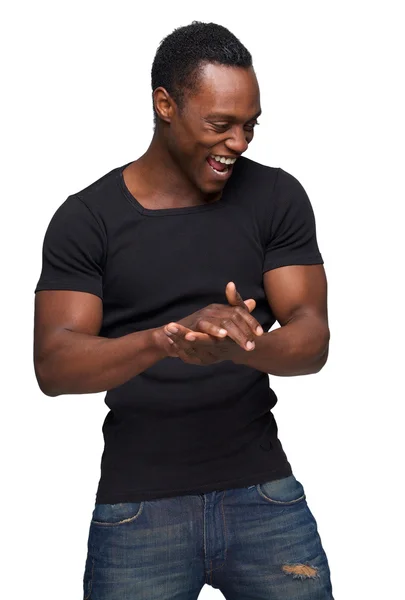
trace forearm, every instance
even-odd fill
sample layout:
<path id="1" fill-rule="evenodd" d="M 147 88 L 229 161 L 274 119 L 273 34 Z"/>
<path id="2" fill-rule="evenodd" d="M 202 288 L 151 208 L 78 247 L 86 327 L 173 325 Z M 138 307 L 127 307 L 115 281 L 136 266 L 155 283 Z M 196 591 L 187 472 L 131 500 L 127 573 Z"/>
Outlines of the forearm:
<path id="1" fill-rule="evenodd" d="M 255 349 L 251 351 L 246 351 L 239 347 L 235 348 L 233 362 L 246 365 L 261 371 L 278 376 L 295 376 L 316 373 L 323 367 L 326 362 L 328 354 L 329 332 L 323 321 L 314 317 L 302 316 L 292 320 L 287 324 L 257 337 L 255 341 Z"/>
<path id="2" fill-rule="evenodd" d="M 41 357 L 34 362 L 38 382 L 43 393 L 50 396 L 55 396 L 63 394 L 73 394 L 94 393 L 108 390 L 123 384 L 167 356 L 167 351 L 169 344 L 161 328 L 156 328 L 129 334 L 118 338 L 111 339 L 69 331 L 58 334 Z"/>

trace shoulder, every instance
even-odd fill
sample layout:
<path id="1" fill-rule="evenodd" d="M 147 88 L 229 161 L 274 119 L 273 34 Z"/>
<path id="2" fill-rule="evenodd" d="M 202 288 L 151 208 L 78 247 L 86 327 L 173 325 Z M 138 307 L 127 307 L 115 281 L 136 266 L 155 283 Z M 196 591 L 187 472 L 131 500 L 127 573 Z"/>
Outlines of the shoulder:
<path id="1" fill-rule="evenodd" d="M 234 165 L 238 167 L 235 171 L 236 178 L 242 181 L 252 184 L 254 183 L 257 186 L 263 183 L 267 186 L 274 184 L 277 178 L 279 167 L 275 167 L 263 164 L 246 157 L 241 156 Z"/>
<path id="2" fill-rule="evenodd" d="M 78 190 L 72 195 L 78 199 L 93 215 L 101 223 L 106 221 L 110 215 L 117 207 L 117 198 L 122 198 L 122 193 L 120 187 L 120 172 L 126 165 L 115 167 L 95 180 L 85 187 Z"/>
<path id="3" fill-rule="evenodd" d="M 274 210 L 280 203 L 285 205 L 291 202 L 307 202 L 307 196 L 306 192 L 299 180 L 289 172 L 282 168 L 263 164 L 245 157 L 240 157 L 235 164 L 237 168 L 230 179 L 232 183 L 233 190 L 251 203 L 253 200 L 256 205 L 261 206 L 266 210 Z"/>
<path id="4" fill-rule="evenodd" d="M 290 189 L 301 189 L 302 185 L 296 176 L 279 166 L 276 167 L 264 164 L 242 156 L 238 160 L 238 177 L 241 181 L 245 180 L 250 183 L 253 183 L 257 186 L 264 184 L 268 190 L 270 186 L 273 191 L 282 191 Z"/>
<path id="5" fill-rule="evenodd" d="M 93 229 L 98 229 L 99 234 L 104 238 L 105 243 L 109 236 L 109 224 L 121 221 L 125 216 L 128 209 L 126 201 L 121 189 L 120 176 L 121 170 L 127 165 L 123 165 L 112 169 L 87 185 L 77 190 L 71 194 L 59 208 L 57 212 L 59 217 L 75 225 L 81 230 L 85 227 Z"/>

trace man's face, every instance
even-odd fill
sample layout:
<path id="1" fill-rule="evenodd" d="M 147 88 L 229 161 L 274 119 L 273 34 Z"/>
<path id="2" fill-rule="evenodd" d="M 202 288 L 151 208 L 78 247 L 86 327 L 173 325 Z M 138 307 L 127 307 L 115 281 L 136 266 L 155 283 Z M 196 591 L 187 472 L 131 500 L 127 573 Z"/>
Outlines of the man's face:
<path id="1" fill-rule="evenodd" d="M 259 87 L 253 68 L 231 67 L 209 63 L 204 66 L 201 76 L 198 91 L 195 95 L 186 95 L 183 108 L 180 113 L 176 105 L 166 136 L 169 151 L 174 159 L 187 176 L 203 193 L 214 194 L 221 191 L 232 172 L 232 164 L 224 164 L 215 160 L 214 156 L 230 159 L 237 159 L 247 148 L 254 135 L 253 129 L 257 118 L 261 112 Z"/>

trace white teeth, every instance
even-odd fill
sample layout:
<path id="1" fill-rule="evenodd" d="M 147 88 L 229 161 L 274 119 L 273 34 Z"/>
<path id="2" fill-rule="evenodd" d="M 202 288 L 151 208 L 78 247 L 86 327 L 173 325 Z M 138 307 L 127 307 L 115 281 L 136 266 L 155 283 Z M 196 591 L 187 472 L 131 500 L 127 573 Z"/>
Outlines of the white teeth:
<path id="1" fill-rule="evenodd" d="M 224 164 L 234 164 L 236 160 L 236 158 L 228 158 L 222 157 L 218 155 L 210 155 L 218 162 L 220 162 Z"/>

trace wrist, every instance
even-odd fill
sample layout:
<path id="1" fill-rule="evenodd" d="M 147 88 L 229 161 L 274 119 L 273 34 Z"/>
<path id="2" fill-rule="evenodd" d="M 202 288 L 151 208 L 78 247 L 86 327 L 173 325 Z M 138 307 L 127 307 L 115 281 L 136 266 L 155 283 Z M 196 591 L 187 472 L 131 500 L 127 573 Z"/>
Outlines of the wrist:
<path id="1" fill-rule="evenodd" d="M 242 364 L 243 362 L 243 358 L 245 357 L 246 351 L 237 344 L 235 343 L 232 347 L 230 354 L 229 359 L 230 360 L 236 364 Z"/>
<path id="2" fill-rule="evenodd" d="M 172 351 L 171 345 L 169 339 L 163 330 L 163 327 L 159 327 L 151 330 L 151 342 L 153 347 L 157 354 L 159 359 L 162 359 L 172 355 Z"/>

